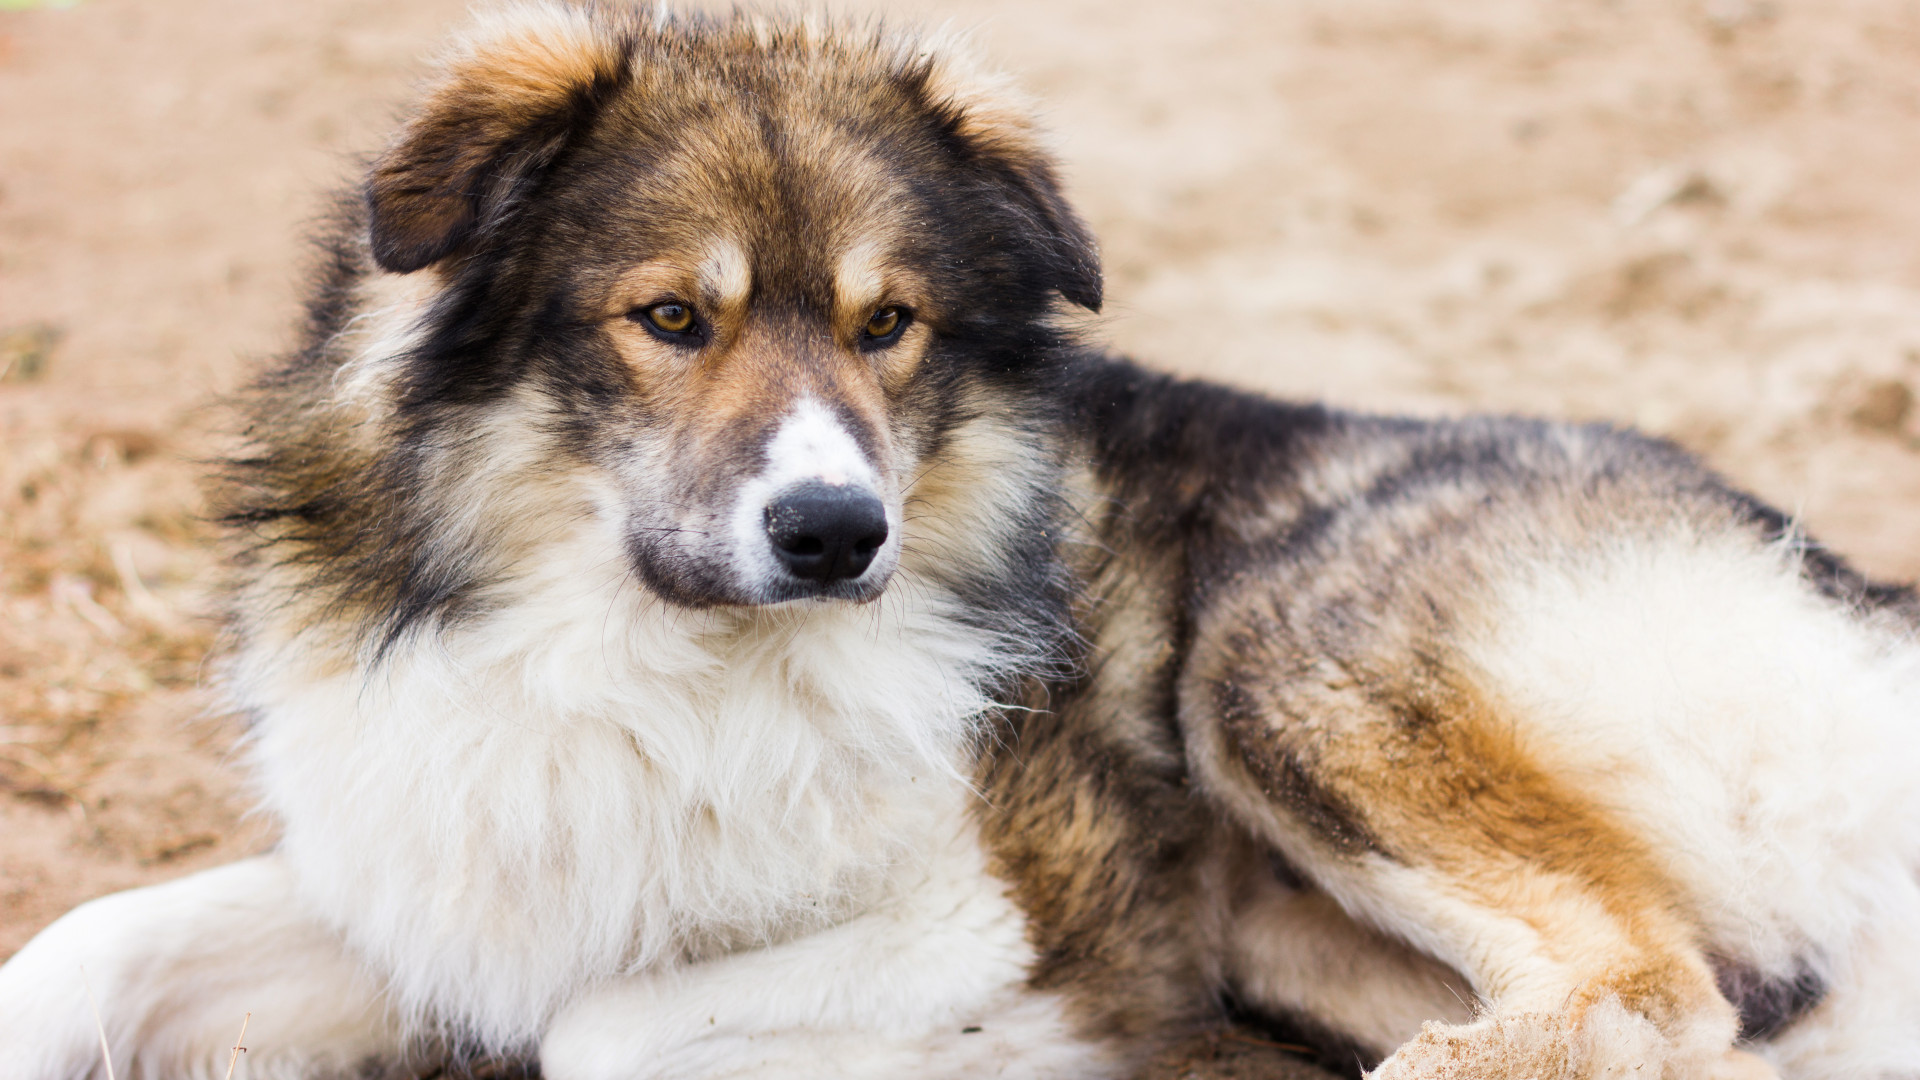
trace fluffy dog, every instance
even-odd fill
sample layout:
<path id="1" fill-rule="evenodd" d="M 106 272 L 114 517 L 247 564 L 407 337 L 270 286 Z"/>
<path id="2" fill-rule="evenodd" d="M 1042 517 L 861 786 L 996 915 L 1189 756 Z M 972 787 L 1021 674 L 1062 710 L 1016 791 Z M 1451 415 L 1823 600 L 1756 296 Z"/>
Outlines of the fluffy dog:
<path id="1" fill-rule="evenodd" d="M 720 1077 L 1119 1077 L 1233 1005 L 1388 1077 L 1920 1077 L 1920 607 L 1907 591 L 1873 584 L 1673 447 L 1609 429 L 1491 419 L 1429 424 L 1344 414 L 1161 377 L 1075 343 L 1060 309 L 1100 305 L 1099 260 L 1019 102 L 1000 81 L 925 39 L 825 22 L 538 3 L 506 8 L 473 28 L 330 234 L 301 350 L 262 377 L 248 399 L 250 448 L 227 468 L 221 496 L 237 540 L 231 693 L 253 718 L 247 757 L 282 838 L 270 855 L 83 905 L 0 968 L 0 1072 L 25 1080 L 98 1075 L 102 1036 L 123 1077 L 215 1077 L 240 1014 L 251 1011 L 248 1077 L 408 1076 L 444 1061 L 517 1056 L 553 1080 Z"/>

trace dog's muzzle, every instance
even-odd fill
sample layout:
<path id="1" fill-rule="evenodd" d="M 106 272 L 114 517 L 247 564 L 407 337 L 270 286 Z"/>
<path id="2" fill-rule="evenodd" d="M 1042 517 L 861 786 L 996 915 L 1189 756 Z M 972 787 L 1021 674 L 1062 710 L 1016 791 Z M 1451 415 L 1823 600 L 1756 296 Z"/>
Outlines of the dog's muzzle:
<path id="1" fill-rule="evenodd" d="M 765 511 L 766 533 L 777 562 L 797 579 L 823 584 L 857 579 L 864 574 L 889 536 L 885 507 L 878 497 L 861 486 L 808 481 L 786 488 L 769 503 Z"/>

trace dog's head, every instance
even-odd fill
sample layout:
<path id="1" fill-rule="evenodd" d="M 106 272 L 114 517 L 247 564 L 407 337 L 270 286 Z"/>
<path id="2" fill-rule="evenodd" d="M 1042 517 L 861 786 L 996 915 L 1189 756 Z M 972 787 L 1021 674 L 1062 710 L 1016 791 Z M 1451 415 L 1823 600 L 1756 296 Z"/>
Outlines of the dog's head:
<path id="1" fill-rule="evenodd" d="M 414 438 L 445 441 L 450 420 L 505 408 L 608 478 L 632 568 L 655 593 L 682 605 L 761 604 L 804 598 L 867 600 L 881 593 L 900 558 L 903 515 L 918 476 L 950 451 L 955 430 L 1016 396 L 1058 340 L 1050 318 L 1059 298 L 1097 309 L 1101 285 L 1094 244 L 1064 201 L 1026 114 L 996 84 L 940 50 L 885 32 L 748 15 L 680 18 L 601 7 L 529 2 L 485 19 L 444 68 L 419 111 L 374 166 L 365 187 L 367 241 L 381 271 L 433 281 L 434 314 L 392 392 Z"/>

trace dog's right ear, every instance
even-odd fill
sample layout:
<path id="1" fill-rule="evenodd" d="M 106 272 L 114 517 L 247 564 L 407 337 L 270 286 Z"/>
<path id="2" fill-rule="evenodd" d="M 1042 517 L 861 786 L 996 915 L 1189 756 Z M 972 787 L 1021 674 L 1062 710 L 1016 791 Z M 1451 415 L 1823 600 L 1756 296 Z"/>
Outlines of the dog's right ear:
<path id="1" fill-rule="evenodd" d="M 602 12 L 550 1 L 514 5 L 482 18 L 457 45 L 417 113 L 375 163 L 365 185 L 372 253 L 380 268 L 406 274 L 446 259 L 509 211 L 518 193 L 550 164 L 571 135 L 590 122 L 602 104 L 627 78 L 633 38 Z"/>

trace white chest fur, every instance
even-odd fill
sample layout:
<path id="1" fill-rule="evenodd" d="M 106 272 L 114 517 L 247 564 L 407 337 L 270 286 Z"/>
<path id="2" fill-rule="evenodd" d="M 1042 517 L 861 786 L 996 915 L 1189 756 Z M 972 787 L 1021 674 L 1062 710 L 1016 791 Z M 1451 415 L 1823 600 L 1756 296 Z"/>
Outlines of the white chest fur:
<path id="1" fill-rule="evenodd" d="M 251 750 L 265 804 L 284 824 L 283 849 L 316 913 L 392 979 L 395 1002 L 417 1020 L 447 1023 L 494 1046 L 531 1039 L 553 1011 L 586 986 L 617 974 L 787 939 L 842 920 L 885 897 L 891 881 L 910 879 L 930 837 L 950 834 L 969 730 L 987 702 L 975 687 L 997 660 L 990 643 L 947 616 L 937 592 L 900 581 L 872 606 L 802 604 L 750 612 L 699 613 L 667 609 L 624 582 L 617 548 L 590 527 L 550 550 L 488 617 L 399 651 L 374 671 L 330 672 L 300 657 L 297 645 L 248 650 L 235 671 L 239 694 L 262 718 Z"/>

